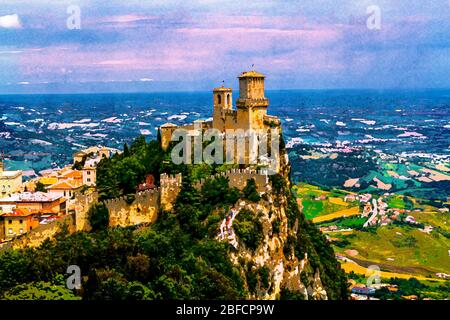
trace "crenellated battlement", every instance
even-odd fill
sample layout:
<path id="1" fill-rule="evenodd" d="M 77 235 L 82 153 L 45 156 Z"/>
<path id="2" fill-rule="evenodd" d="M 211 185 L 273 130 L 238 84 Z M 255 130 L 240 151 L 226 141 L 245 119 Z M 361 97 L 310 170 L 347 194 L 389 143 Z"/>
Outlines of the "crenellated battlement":
<path id="1" fill-rule="evenodd" d="M 182 186 L 182 174 L 169 175 L 164 173 L 160 175 L 160 187 L 153 189 L 142 191 L 137 193 L 103 201 L 109 212 L 109 227 L 120 226 L 124 227 L 128 226 L 154 222 L 160 209 L 167 211 L 171 211 Z M 258 192 L 265 192 L 270 184 L 266 170 L 258 170 L 247 168 L 245 169 L 233 169 L 213 175 L 206 179 L 202 179 L 196 183 L 195 187 L 200 189 L 207 179 L 215 179 L 222 176 L 228 178 L 230 187 L 235 187 L 241 190 L 245 187 L 248 179 L 254 179 Z M 98 196 L 96 193 L 86 195 L 76 194 L 77 204 L 76 218 L 77 222 L 77 230 L 88 230 L 88 221 L 87 212 L 90 206 L 97 201 Z"/>
<path id="2" fill-rule="evenodd" d="M 177 196 L 181 189 L 182 183 L 182 174 L 180 173 L 173 175 L 168 175 L 164 173 L 160 177 L 160 183 L 161 193 L 160 204 L 162 209 L 166 211 L 170 211 L 173 207 L 173 203 L 175 202 Z"/>
<path id="3" fill-rule="evenodd" d="M 157 189 L 147 190 L 134 194 L 134 197 L 126 196 L 104 201 L 105 206 L 108 208 L 109 214 L 109 227 L 120 226 L 124 227 L 127 226 L 145 223 L 150 223 L 156 220 L 157 215 L 160 205 L 160 198 L 161 192 L 159 188 Z"/>
<path id="4" fill-rule="evenodd" d="M 182 177 L 181 173 L 180 173 L 173 175 L 169 175 L 165 173 L 164 173 L 160 175 L 160 183 L 161 187 L 170 187 L 181 186 L 182 181 Z"/>
<path id="5" fill-rule="evenodd" d="M 248 168 L 244 169 L 232 169 L 225 172 L 218 173 L 207 178 L 203 178 L 198 181 L 195 186 L 196 188 L 200 189 L 201 187 L 207 180 L 214 179 L 221 177 L 227 177 L 229 180 L 229 187 L 235 187 L 240 190 L 241 190 L 245 187 L 248 179 L 254 179 L 256 183 L 257 188 L 259 192 L 266 192 L 266 186 L 270 183 L 267 170 L 259 170 Z"/>
<path id="6" fill-rule="evenodd" d="M 229 116 L 237 118 L 237 110 L 231 109 L 226 109 L 222 110 L 222 115 L 225 116 Z"/>
<path id="7" fill-rule="evenodd" d="M 75 192 L 75 223 L 77 231 L 89 231 L 90 227 L 87 215 L 89 209 L 92 205 L 98 201 L 98 193 L 94 191 L 88 191 L 83 194 L 79 192 Z"/>
<path id="8" fill-rule="evenodd" d="M 159 209 L 167 210 L 171 210 L 177 196 L 181 189 L 182 181 L 182 174 L 169 175 L 164 173 L 160 175 L 160 187 L 135 193 L 134 195 L 127 195 L 103 201 L 109 211 L 110 219 L 109 226 L 127 226 L 145 223 L 150 223 L 156 220 Z"/>

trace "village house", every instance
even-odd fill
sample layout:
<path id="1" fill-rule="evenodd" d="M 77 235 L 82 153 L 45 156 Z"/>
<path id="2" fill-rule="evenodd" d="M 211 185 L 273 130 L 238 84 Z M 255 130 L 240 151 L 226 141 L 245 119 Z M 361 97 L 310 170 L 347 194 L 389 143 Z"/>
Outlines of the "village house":
<path id="1" fill-rule="evenodd" d="M 375 293 L 376 291 L 376 289 L 371 287 L 367 287 L 363 285 L 355 285 L 351 290 L 352 293 L 366 295 L 370 295 Z"/>
<path id="2" fill-rule="evenodd" d="M 96 182 L 96 169 L 97 165 L 101 159 L 91 159 L 87 161 L 86 161 L 85 165 L 82 169 L 82 175 L 83 185 L 90 186 L 95 186 Z"/>
<path id="3" fill-rule="evenodd" d="M 413 224 L 416 224 L 417 223 L 414 217 L 412 216 L 407 216 L 405 220 L 405 222 Z"/>
<path id="4" fill-rule="evenodd" d="M 110 158 L 114 154 L 120 153 L 120 151 L 116 149 L 102 146 L 93 146 L 78 152 L 73 155 L 73 160 L 74 164 L 80 163 L 81 167 L 80 169 L 81 175 L 82 184 L 88 186 L 96 186 L 96 169 L 99 162 L 104 158 Z M 75 173 L 72 174 L 75 175 Z"/>
<path id="5" fill-rule="evenodd" d="M 46 188 L 48 194 L 59 197 L 63 197 L 67 200 L 73 199 L 75 192 L 79 191 L 82 189 L 82 185 L 79 181 L 70 179 L 72 180 L 64 180 L 56 183 Z"/>
<path id="6" fill-rule="evenodd" d="M 360 202 L 367 203 L 365 202 L 371 201 L 369 200 L 373 197 L 372 196 L 371 194 L 362 194 L 364 195 L 360 195 L 359 198 Z"/>
<path id="7" fill-rule="evenodd" d="M 73 157 L 73 164 L 80 163 L 84 160 L 87 155 L 88 154 L 83 151 L 76 151 L 78 152 L 74 153 L 72 157 Z"/>
<path id="8" fill-rule="evenodd" d="M 60 170 L 58 177 L 58 182 L 65 181 L 72 181 L 72 184 L 77 185 L 81 185 L 83 182 L 83 174 L 81 171 L 72 169 L 67 167 Z"/>
<path id="9" fill-rule="evenodd" d="M 345 202 L 352 202 L 357 200 L 357 197 L 356 196 L 352 194 L 349 194 L 345 196 L 344 199 Z"/>
<path id="10" fill-rule="evenodd" d="M 0 197 L 5 197 L 10 195 L 16 192 L 20 192 L 22 189 L 22 171 L 5 171 L 3 159 L 0 159 Z"/>
<path id="11" fill-rule="evenodd" d="M 99 158 L 100 161 L 103 157 L 109 158 L 113 155 L 111 154 L 120 153 L 119 149 L 110 148 L 103 146 L 91 146 L 91 147 L 78 151 L 77 152 L 73 154 L 73 164 L 85 162 L 88 158 Z"/>
<path id="12" fill-rule="evenodd" d="M 51 194 L 40 192 L 25 192 L 13 194 L 9 197 L 5 198 L 0 198 L 0 213 L 11 213 L 15 209 L 19 209 L 28 210 L 42 214 L 64 214 L 66 209 L 66 199 L 58 195 Z"/>
<path id="13" fill-rule="evenodd" d="M 0 236 L 2 236 L 0 240 L 7 240 L 19 235 L 24 234 L 30 231 L 35 227 L 39 226 L 38 213 L 34 211 L 16 208 L 15 208 L 9 213 L 5 213 L 0 216 L 1 221 L 0 226 L 3 230 L 0 230 Z"/>

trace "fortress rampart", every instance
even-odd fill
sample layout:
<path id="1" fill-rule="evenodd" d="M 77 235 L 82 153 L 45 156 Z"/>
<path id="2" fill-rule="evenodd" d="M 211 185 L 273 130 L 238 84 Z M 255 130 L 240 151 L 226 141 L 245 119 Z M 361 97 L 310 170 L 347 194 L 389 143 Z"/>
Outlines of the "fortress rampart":
<path id="1" fill-rule="evenodd" d="M 207 179 L 214 179 L 222 176 L 229 178 L 229 184 L 230 188 L 236 187 L 237 189 L 242 190 L 246 185 L 248 180 L 253 179 L 255 180 L 258 192 L 265 192 L 267 187 L 269 183 L 269 180 L 267 172 L 263 170 L 255 170 L 246 168 L 248 169 L 234 169 L 224 172 L 213 175 L 208 178 L 204 178 L 197 182 L 196 188 L 200 189 Z"/>
<path id="2" fill-rule="evenodd" d="M 160 209 L 170 211 L 181 188 L 182 179 L 181 174 L 173 175 L 162 174 L 160 177 L 160 186 L 161 187 L 136 193 L 134 197 L 124 196 L 110 200 L 104 202 L 109 211 L 110 218 L 109 223 L 109 227 L 120 226 L 124 227 L 128 226 L 154 222 L 157 218 L 157 214 Z"/>
<path id="3" fill-rule="evenodd" d="M 147 223 L 153 223 L 157 218 L 158 213 L 160 209 L 167 211 L 172 210 L 176 199 L 181 189 L 182 183 L 182 174 L 171 175 L 163 174 L 160 177 L 160 187 L 154 189 L 136 193 L 134 196 L 126 196 L 104 201 L 104 203 L 108 209 L 110 217 L 109 224 L 110 227 L 120 226 L 124 227 L 129 226 Z M 228 177 L 230 187 L 235 187 L 241 190 L 245 187 L 248 179 L 255 179 L 258 192 L 265 192 L 269 182 L 267 172 L 248 169 L 234 169 L 211 176 L 207 179 L 213 179 L 221 176 Z M 89 230 L 86 206 L 80 206 L 81 211 L 76 213 L 77 230 Z M 195 184 L 195 188 L 201 188 L 206 179 L 202 179 Z M 88 201 L 94 199 L 84 199 L 84 204 L 93 203 Z"/>

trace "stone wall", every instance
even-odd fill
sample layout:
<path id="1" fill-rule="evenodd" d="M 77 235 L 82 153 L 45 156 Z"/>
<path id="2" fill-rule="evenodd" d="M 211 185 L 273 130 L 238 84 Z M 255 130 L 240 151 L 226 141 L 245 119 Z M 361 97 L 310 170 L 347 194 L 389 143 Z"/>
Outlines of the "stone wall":
<path id="1" fill-rule="evenodd" d="M 226 172 L 223 172 L 212 176 L 206 179 L 202 179 L 196 184 L 196 188 L 200 188 L 207 179 L 214 179 L 223 176 L 229 178 L 229 184 L 230 188 L 236 187 L 237 189 L 241 190 L 247 185 L 247 180 L 251 179 L 255 180 L 258 192 L 265 192 L 269 184 L 269 180 L 267 172 L 263 171 L 259 171 L 250 169 L 233 169 Z"/>
<path id="2" fill-rule="evenodd" d="M 53 221 L 47 224 L 42 224 L 37 227 L 31 231 L 27 233 L 17 237 L 13 240 L 4 244 L 0 248 L 0 250 L 11 249 L 18 249 L 28 247 L 37 247 L 41 245 L 46 239 L 51 239 L 66 225 L 70 234 L 76 231 L 75 219 L 74 214 L 70 214 L 58 219 Z"/>
<path id="3" fill-rule="evenodd" d="M 163 210 L 168 211 L 172 210 L 175 201 L 177 196 L 181 189 L 182 181 L 182 177 L 181 173 L 170 176 L 166 174 L 161 174 L 160 179 L 160 185 L 161 199 L 160 203 Z"/>
<path id="4" fill-rule="evenodd" d="M 127 202 L 127 197 L 125 196 L 110 200 L 104 202 L 109 211 L 109 227 L 121 226 L 123 227 L 145 223 L 150 223 L 155 221 L 157 217 L 157 213 L 159 209 L 160 189 L 158 188 L 137 193 L 134 195 L 134 199 L 131 203 Z"/>
<path id="5" fill-rule="evenodd" d="M 92 205 L 98 201 L 98 192 L 88 192 L 84 194 L 77 192 L 75 195 L 75 219 L 76 231 L 88 231 L 91 229 L 88 218 L 87 214 L 89 209 Z"/>
<path id="6" fill-rule="evenodd" d="M 154 189 L 136 193 L 130 203 L 126 196 L 110 200 L 104 202 L 109 211 L 110 218 L 109 225 L 111 227 L 119 226 L 123 227 L 154 222 L 160 209 L 167 210 L 171 210 L 182 185 L 182 174 L 172 175 L 162 174 L 160 178 L 160 187 Z M 75 212 L 45 225 L 41 225 L 30 232 L 23 235 L 1 246 L 0 250 L 11 248 L 38 247 L 46 238 L 53 238 L 56 233 L 61 229 L 62 225 L 67 224 L 69 233 L 80 231 L 89 231 L 90 227 L 87 213 L 90 207 L 98 201 L 98 192 L 88 192 L 85 194 L 77 193 L 75 196 Z M 247 169 L 235 169 L 209 177 L 212 179 L 222 176 L 228 177 L 230 187 L 235 187 L 241 190 L 246 186 L 248 179 L 255 179 L 258 191 L 262 192 L 266 191 L 270 183 L 266 172 Z M 199 189 L 206 179 L 202 179 L 195 185 Z"/>
<path id="7" fill-rule="evenodd" d="M 177 196 L 181 188 L 182 177 L 181 174 L 173 175 L 162 174 L 160 177 L 160 187 L 158 188 L 136 193 L 133 199 L 126 196 L 110 200 L 104 202 L 109 211 L 110 218 L 109 225 L 110 227 L 119 226 L 123 227 L 154 222 L 157 218 L 158 211 L 161 209 L 166 210 L 171 210 Z"/>
<path id="8" fill-rule="evenodd" d="M 126 196 L 110 200 L 104 202 L 109 211 L 110 218 L 109 227 L 119 226 L 123 227 L 154 222 L 157 218 L 158 213 L 160 209 L 167 211 L 172 210 L 177 196 L 181 189 L 182 183 L 182 174 L 172 175 L 162 174 L 160 177 L 160 187 L 135 194 L 133 199 Z M 221 173 L 211 177 L 214 178 L 221 176 L 226 176 L 229 180 L 230 187 L 235 187 L 241 190 L 246 186 L 248 179 L 255 179 L 256 185 L 259 192 L 265 192 L 269 182 L 268 176 L 265 172 L 248 169 L 235 169 Z M 197 189 L 204 183 L 205 179 L 203 179 L 196 184 Z M 81 216 L 76 217 L 81 219 Z M 89 222 L 85 222 L 85 225 Z"/>
<path id="9" fill-rule="evenodd" d="M 167 211 L 172 210 L 177 196 L 181 189 L 182 183 L 182 174 L 171 175 L 163 174 L 160 177 L 160 186 L 161 187 L 137 193 L 132 196 L 124 196 L 110 200 L 104 202 L 109 211 L 109 227 L 119 226 L 124 227 L 148 223 L 153 223 L 157 218 L 158 213 L 160 209 Z M 224 176 L 228 178 L 230 187 L 235 187 L 241 190 L 246 186 L 248 179 L 255 179 L 256 185 L 259 192 L 265 192 L 269 184 L 268 176 L 266 172 L 247 169 L 235 169 L 221 173 L 211 177 L 212 179 L 220 176 Z M 77 231 L 89 231 L 90 229 L 87 213 L 92 204 L 96 203 L 98 198 L 98 193 L 90 193 L 85 195 L 77 194 L 76 197 L 75 223 Z M 201 179 L 196 186 L 199 189 L 206 179 Z"/>

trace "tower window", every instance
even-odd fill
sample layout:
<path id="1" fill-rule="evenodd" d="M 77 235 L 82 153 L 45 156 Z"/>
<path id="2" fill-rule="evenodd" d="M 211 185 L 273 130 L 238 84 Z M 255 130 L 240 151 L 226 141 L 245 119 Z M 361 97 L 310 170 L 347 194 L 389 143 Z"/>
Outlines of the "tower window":
<path id="1" fill-rule="evenodd" d="M 219 104 L 223 103 L 221 101 L 221 95 L 219 95 L 221 94 L 217 95 L 218 104 Z"/>
<path id="2" fill-rule="evenodd" d="M 227 105 L 230 106 L 231 104 L 230 98 L 230 94 L 227 94 Z"/>

